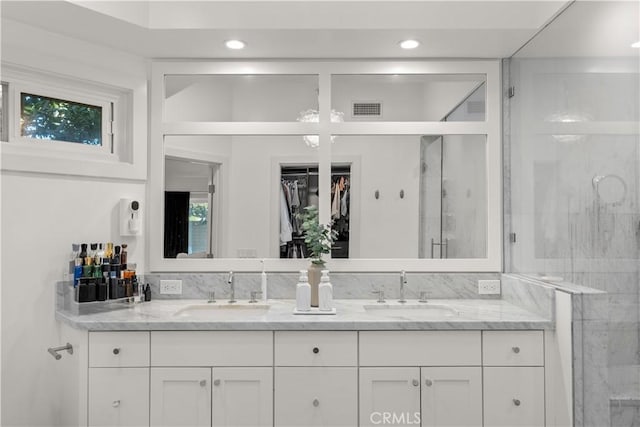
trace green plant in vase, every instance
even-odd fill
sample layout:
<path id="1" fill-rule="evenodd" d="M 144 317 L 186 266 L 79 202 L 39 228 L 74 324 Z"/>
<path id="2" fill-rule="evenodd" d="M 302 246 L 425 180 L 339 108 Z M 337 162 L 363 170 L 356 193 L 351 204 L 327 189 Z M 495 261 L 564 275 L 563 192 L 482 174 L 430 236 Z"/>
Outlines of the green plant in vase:
<path id="1" fill-rule="evenodd" d="M 333 243 L 337 237 L 337 232 L 331 228 L 331 225 L 320 224 L 318 212 L 318 208 L 314 206 L 309 206 L 304 208 L 303 214 L 298 214 L 298 218 L 302 221 L 302 228 L 304 232 L 305 241 L 311 263 L 311 265 L 308 270 L 308 279 L 311 286 L 311 306 L 318 307 L 318 285 L 320 281 L 321 272 L 326 264 L 321 255 L 330 253 Z"/>

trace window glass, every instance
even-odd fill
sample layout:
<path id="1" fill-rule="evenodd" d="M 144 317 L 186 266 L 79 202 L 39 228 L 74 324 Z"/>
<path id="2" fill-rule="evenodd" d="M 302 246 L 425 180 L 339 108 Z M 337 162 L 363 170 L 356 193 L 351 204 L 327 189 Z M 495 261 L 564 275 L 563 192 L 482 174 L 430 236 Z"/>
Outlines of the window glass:
<path id="1" fill-rule="evenodd" d="M 97 146 L 102 146 L 102 107 L 80 103 L 23 92 L 20 96 L 20 136 L 41 140 L 49 140 L 69 142 Z"/>
<path id="2" fill-rule="evenodd" d="M 189 210 L 188 253 L 190 254 L 207 252 L 209 248 L 209 202 L 207 193 L 190 193 Z"/>

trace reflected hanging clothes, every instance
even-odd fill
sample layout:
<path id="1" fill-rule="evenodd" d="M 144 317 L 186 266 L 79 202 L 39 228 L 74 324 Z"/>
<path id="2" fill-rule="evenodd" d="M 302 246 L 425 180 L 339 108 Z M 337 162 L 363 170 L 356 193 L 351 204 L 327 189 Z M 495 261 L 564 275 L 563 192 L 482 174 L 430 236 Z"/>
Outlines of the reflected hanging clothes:
<path id="1" fill-rule="evenodd" d="M 288 205 L 287 200 L 283 186 L 281 186 L 280 209 L 280 246 L 285 245 L 292 240 L 292 228 L 290 220 L 289 209 Z"/>
<path id="2" fill-rule="evenodd" d="M 348 205 L 349 189 L 347 189 L 344 193 L 341 199 L 340 204 L 340 210 L 341 216 L 345 217 L 346 216 L 348 215 Z"/>
<path id="3" fill-rule="evenodd" d="M 332 219 L 336 220 L 340 218 L 340 187 L 338 183 L 335 184 L 334 194 L 332 200 L 331 215 Z"/>

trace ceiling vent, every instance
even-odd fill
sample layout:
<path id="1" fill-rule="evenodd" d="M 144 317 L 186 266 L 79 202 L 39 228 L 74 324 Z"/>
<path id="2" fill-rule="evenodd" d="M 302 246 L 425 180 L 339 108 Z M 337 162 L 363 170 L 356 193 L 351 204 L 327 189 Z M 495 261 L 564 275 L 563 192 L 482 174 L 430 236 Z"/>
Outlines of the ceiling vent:
<path id="1" fill-rule="evenodd" d="M 368 102 L 356 101 L 352 103 L 352 117 L 356 118 L 361 117 L 382 117 L 382 102 Z"/>

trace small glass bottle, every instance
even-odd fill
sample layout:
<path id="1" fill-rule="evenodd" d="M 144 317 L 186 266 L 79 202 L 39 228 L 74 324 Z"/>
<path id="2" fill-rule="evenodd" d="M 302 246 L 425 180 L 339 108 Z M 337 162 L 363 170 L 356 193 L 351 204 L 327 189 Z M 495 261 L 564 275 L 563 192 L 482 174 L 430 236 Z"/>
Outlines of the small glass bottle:
<path id="1" fill-rule="evenodd" d="M 310 285 L 308 281 L 307 270 L 300 270 L 299 281 L 296 288 L 296 310 L 300 312 L 305 312 L 310 311 L 311 303 L 311 289 Z"/>
<path id="2" fill-rule="evenodd" d="M 106 243 L 106 247 L 104 253 L 104 257 L 108 259 L 110 263 L 110 261 L 113 256 L 113 243 Z"/>
<path id="3" fill-rule="evenodd" d="M 128 245 L 123 243 L 121 246 L 120 261 L 121 266 L 122 264 L 122 270 L 126 270 L 127 268 L 127 262 L 128 254 L 127 249 Z"/>
<path id="4" fill-rule="evenodd" d="M 102 245 L 102 243 L 98 243 L 98 250 L 96 251 L 96 255 L 93 263 L 96 265 L 101 265 L 102 263 L 102 258 L 104 258 L 104 248 Z"/>
<path id="5" fill-rule="evenodd" d="M 79 258 L 81 258 L 84 264 L 86 257 L 87 259 L 87 246 L 89 246 L 85 243 L 82 243 L 81 245 L 81 249 L 79 254 Z"/>

